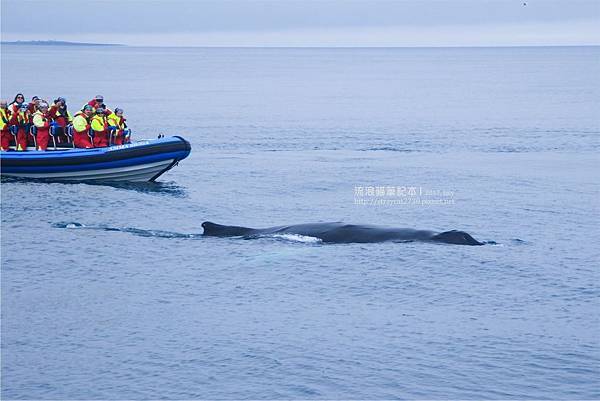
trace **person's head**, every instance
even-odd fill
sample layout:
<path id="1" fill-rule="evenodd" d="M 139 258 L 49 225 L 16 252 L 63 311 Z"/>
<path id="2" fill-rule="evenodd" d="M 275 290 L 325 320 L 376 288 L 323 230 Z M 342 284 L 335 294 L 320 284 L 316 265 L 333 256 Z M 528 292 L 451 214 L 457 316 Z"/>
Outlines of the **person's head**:
<path id="1" fill-rule="evenodd" d="M 58 97 L 55 101 L 56 104 L 60 106 L 62 106 L 66 105 L 66 99 L 62 97 Z"/>
<path id="2" fill-rule="evenodd" d="M 104 102 L 104 97 L 101 95 L 96 95 L 94 99 L 95 101 L 95 103 L 99 104 L 103 104 Z"/>
<path id="3" fill-rule="evenodd" d="M 25 98 L 23 94 L 22 93 L 18 93 L 15 97 L 13 102 L 19 104 L 24 102 L 25 100 Z"/>
<path id="4" fill-rule="evenodd" d="M 49 105 L 45 102 L 40 102 L 38 105 L 38 111 L 39 109 L 42 113 L 46 113 L 48 111 L 49 107 Z"/>
<path id="5" fill-rule="evenodd" d="M 115 108 L 115 113 L 118 117 L 122 117 L 123 115 L 123 109 L 119 108 Z"/>
<path id="6" fill-rule="evenodd" d="M 39 104 L 40 100 L 41 99 L 37 96 L 33 96 L 31 102 L 32 103 Z"/>
<path id="7" fill-rule="evenodd" d="M 84 105 L 83 111 L 86 116 L 89 117 L 93 114 L 93 110 L 92 106 L 88 105 L 86 105 L 85 107 Z"/>
<path id="8" fill-rule="evenodd" d="M 99 108 L 96 108 L 96 114 L 99 115 L 103 115 L 105 113 L 105 109 L 101 107 L 97 107 Z"/>
<path id="9" fill-rule="evenodd" d="M 22 103 L 19 107 L 19 111 L 22 112 L 26 112 L 28 109 L 28 104 L 24 103 Z"/>
<path id="10" fill-rule="evenodd" d="M 0 108 L 5 109 L 7 108 L 7 101 L 2 99 L 1 101 L 0 99 Z"/>

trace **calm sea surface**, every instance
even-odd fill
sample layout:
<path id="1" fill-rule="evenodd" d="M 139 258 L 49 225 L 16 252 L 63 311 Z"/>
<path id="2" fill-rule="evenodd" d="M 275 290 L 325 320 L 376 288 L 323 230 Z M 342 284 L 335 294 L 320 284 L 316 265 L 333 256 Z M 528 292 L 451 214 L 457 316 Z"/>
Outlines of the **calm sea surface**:
<path id="1" fill-rule="evenodd" d="M 178 134 L 192 142 L 192 155 L 154 184 L 115 186 L 1 181 L 1 395 L 3 399 L 242 399 L 447 399 L 600 399 L 600 173 L 600 48 L 396 49 L 243 49 L 2 46 L 1 96 L 11 100 L 17 92 L 53 99 L 64 95 L 73 111 L 96 94 L 104 94 L 107 105 L 124 108 L 136 139 Z M 199 237 L 201 221 L 257 227 L 323 221 L 338 221 L 438 230 L 459 229 L 497 245 L 470 247 L 420 243 L 328 245 L 293 237 L 250 240 Z M 378 187 L 394 187 L 394 194 L 382 193 Z"/>

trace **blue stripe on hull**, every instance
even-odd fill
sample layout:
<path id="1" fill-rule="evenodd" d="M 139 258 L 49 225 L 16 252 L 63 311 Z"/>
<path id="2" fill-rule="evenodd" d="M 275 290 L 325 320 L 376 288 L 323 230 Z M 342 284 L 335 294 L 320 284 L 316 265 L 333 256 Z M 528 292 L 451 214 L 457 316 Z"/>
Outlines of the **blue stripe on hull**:
<path id="1" fill-rule="evenodd" d="M 36 151 L 36 150 L 24 152 L 0 152 L 0 158 L 7 162 L 11 160 L 35 160 L 61 158 L 65 157 L 79 159 L 84 159 L 85 157 L 97 155 L 109 155 L 116 154 L 125 149 L 149 149 L 158 145 L 162 146 L 172 144 L 179 144 L 186 141 L 179 137 L 164 138 L 149 140 L 122 145 L 100 148 L 95 148 L 87 149 L 79 148 L 60 150 Z"/>
<path id="2" fill-rule="evenodd" d="M 189 152 L 185 151 L 178 151 L 176 152 L 162 153 L 158 154 L 131 158 L 115 161 L 99 163 L 85 163 L 74 165 L 50 166 L 8 166 L 2 168 L 2 172 L 7 174 L 14 173 L 28 173 L 35 174 L 54 173 L 76 171 L 98 170 L 139 165 L 173 159 L 179 160 L 185 158 Z"/>

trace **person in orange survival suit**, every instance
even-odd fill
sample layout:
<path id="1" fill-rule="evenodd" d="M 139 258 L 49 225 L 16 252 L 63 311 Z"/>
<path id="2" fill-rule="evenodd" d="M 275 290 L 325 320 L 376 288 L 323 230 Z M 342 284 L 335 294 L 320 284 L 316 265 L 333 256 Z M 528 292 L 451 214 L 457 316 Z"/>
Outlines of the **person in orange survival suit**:
<path id="1" fill-rule="evenodd" d="M 37 131 L 36 136 L 36 140 L 37 150 L 42 151 L 46 151 L 48 144 L 50 136 L 49 131 L 51 122 L 51 118 L 49 114 L 49 107 L 47 103 L 43 102 L 39 102 L 37 106 L 37 111 L 33 114 L 32 123 L 36 127 Z"/>
<path id="2" fill-rule="evenodd" d="M 93 113 L 93 108 L 89 105 L 85 105 L 82 111 L 78 112 L 75 116 L 73 120 L 73 140 L 75 147 L 80 148 L 92 148 L 94 147 L 91 140 L 89 135 L 90 125 L 90 120 Z"/>
<path id="3" fill-rule="evenodd" d="M 104 108 L 99 107 L 95 109 L 95 114 L 91 117 L 91 121 L 90 123 L 93 134 L 93 141 L 94 147 L 105 147 L 109 146 L 108 133 L 108 123 Z"/>
<path id="4" fill-rule="evenodd" d="M 17 112 L 12 113 L 11 117 L 9 121 L 10 129 L 16 130 L 16 151 L 23 151 L 27 150 L 27 145 L 30 126 L 30 114 L 28 110 L 28 104 L 22 103 L 19 107 Z"/>
<path id="5" fill-rule="evenodd" d="M 0 100 L 0 151 L 8 151 L 9 149 L 10 143 L 12 136 L 9 130 L 10 111 L 9 111 L 6 100 Z"/>

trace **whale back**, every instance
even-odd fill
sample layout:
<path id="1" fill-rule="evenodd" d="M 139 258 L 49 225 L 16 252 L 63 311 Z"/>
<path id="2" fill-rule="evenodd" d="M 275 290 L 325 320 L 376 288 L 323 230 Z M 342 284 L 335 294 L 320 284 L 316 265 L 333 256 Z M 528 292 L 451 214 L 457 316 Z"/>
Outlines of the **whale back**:
<path id="1" fill-rule="evenodd" d="M 461 245 L 484 245 L 469 234 L 463 231 L 452 230 L 437 234 L 431 231 L 402 228 L 390 228 L 374 226 L 345 224 L 340 222 L 303 224 L 256 229 L 247 227 L 222 225 L 206 221 L 201 224 L 204 230 L 203 236 L 230 237 L 252 237 L 265 234 L 296 234 L 318 238 L 327 243 L 370 243 L 390 241 L 404 242 L 409 241 L 430 241 Z"/>
<path id="2" fill-rule="evenodd" d="M 483 243 L 476 240 L 469 234 L 463 231 L 451 230 L 434 235 L 430 240 L 440 242 L 451 244 L 464 245 L 483 245 Z"/>
<path id="3" fill-rule="evenodd" d="M 219 236 L 223 237 L 240 236 L 244 236 L 252 234 L 255 230 L 251 228 L 244 227 L 238 226 L 232 226 L 222 225 L 206 221 L 201 224 L 204 230 L 203 235 L 208 236 Z"/>
<path id="4" fill-rule="evenodd" d="M 424 240 L 430 238 L 433 233 L 429 231 L 408 229 L 406 228 L 394 228 L 365 225 L 346 224 L 339 222 L 332 222 L 328 223 L 321 223 L 305 224 L 289 226 L 284 228 L 285 232 L 293 233 L 320 238 L 324 243 L 376 243 L 388 241 L 402 241 Z"/>

